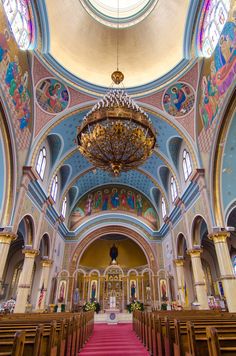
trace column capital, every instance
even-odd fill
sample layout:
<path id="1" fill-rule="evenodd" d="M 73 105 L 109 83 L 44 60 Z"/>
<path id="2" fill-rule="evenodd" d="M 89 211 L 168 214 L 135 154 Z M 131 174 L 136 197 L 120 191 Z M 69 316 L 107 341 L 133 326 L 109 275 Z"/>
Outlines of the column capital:
<path id="1" fill-rule="evenodd" d="M 203 251 L 201 248 L 194 248 L 196 249 L 191 249 L 186 252 L 192 257 L 196 257 L 194 258 L 199 257 L 200 257 L 200 256 Z"/>
<path id="2" fill-rule="evenodd" d="M 230 233 L 226 231 L 218 231 L 220 232 L 209 234 L 208 237 L 209 239 L 213 240 L 214 243 L 225 243 L 227 239 L 230 235 Z"/>
<path id="3" fill-rule="evenodd" d="M 11 242 L 17 238 L 17 235 L 11 232 L 0 232 L 0 243 L 6 244 L 10 244 Z"/>
<path id="4" fill-rule="evenodd" d="M 49 267 L 53 264 L 53 260 L 49 259 L 41 259 L 41 263 L 42 267 Z"/>
<path id="5" fill-rule="evenodd" d="M 176 266 L 183 266 L 184 264 L 184 259 L 182 258 L 177 258 L 179 259 L 175 259 L 173 260 Z"/>
<path id="6" fill-rule="evenodd" d="M 39 250 L 33 249 L 25 249 L 21 252 L 26 255 L 24 256 L 26 257 L 31 258 L 35 258 L 38 254 L 39 256 Z"/>

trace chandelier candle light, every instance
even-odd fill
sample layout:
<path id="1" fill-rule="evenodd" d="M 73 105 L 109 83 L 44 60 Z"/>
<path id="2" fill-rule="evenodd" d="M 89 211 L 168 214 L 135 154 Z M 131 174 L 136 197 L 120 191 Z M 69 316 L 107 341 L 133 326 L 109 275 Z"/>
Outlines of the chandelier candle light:
<path id="1" fill-rule="evenodd" d="M 123 171 L 134 169 L 144 163 L 151 155 L 156 143 L 156 133 L 148 116 L 129 96 L 123 88 L 111 88 L 95 105 L 87 114 L 84 118 L 82 124 L 78 128 L 77 140 L 78 144 L 78 148 L 82 155 L 86 157 L 95 167 L 110 172 L 116 177 Z M 117 70 L 112 73 L 111 77 L 114 84 L 119 85 L 124 79 L 124 75 L 118 68 L 118 57 L 119 37 L 117 32 Z M 119 18 L 119 1 L 118 3 L 118 20 Z M 117 30 L 119 29 L 119 22 Z"/>

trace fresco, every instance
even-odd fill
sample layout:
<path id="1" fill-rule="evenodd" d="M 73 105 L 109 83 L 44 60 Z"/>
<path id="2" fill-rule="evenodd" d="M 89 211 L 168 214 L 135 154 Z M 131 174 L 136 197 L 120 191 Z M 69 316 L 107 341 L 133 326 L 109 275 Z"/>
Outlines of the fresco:
<path id="1" fill-rule="evenodd" d="M 108 186 L 91 192 L 83 197 L 77 204 L 70 217 L 70 229 L 73 230 L 78 226 L 78 222 L 84 217 L 92 215 L 92 214 L 104 211 L 120 211 L 124 212 L 125 211 L 135 215 L 143 218 L 150 224 L 152 228 L 157 229 L 159 225 L 158 221 L 158 217 L 156 212 L 152 206 L 148 199 L 138 192 L 131 189 L 128 189 L 121 186 Z"/>
<path id="2" fill-rule="evenodd" d="M 23 56 L 18 56 L 18 49 L 16 45 L 14 40 L 11 38 L 10 33 L 5 27 L 2 32 L 0 27 L 0 70 L 1 82 L 2 88 L 6 98 L 7 103 L 10 109 L 12 114 L 12 118 L 16 120 L 20 129 L 22 130 L 26 128 L 29 124 L 31 119 L 30 98 L 29 84 L 27 66 L 27 62 L 25 63 Z"/>
<path id="3" fill-rule="evenodd" d="M 218 43 L 215 49 L 213 56 L 208 60 L 206 62 L 203 69 L 201 82 L 199 110 L 202 121 L 202 125 L 200 129 L 203 127 L 207 129 L 211 126 L 224 100 L 225 94 L 235 79 L 236 67 L 236 8 L 231 13 L 230 21 L 226 23 L 222 32 Z"/>
<path id="4" fill-rule="evenodd" d="M 36 88 L 36 95 L 37 101 L 40 107 L 45 111 L 49 113 L 54 114 L 61 112 L 67 107 L 69 100 L 69 94 L 67 88 L 60 82 L 55 79 L 51 78 L 48 78 L 43 80 L 39 82 Z"/>
<path id="5" fill-rule="evenodd" d="M 187 84 L 183 83 L 176 83 L 172 85 L 164 92 L 163 99 L 163 106 L 166 112 L 172 116 L 179 117 L 183 116 L 190 112 L 192 109 L 194 105 L 195 97 L 193 89 Z"/>

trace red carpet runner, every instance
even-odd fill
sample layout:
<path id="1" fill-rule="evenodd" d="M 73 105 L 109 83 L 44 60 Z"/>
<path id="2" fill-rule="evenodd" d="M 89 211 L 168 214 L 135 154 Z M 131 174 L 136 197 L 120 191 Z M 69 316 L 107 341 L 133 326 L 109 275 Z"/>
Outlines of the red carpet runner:
<path id="1" fill-rule="evenodd" d="M 135 356 L 137 355 L 144 356 L 148 356 L 149 354 L 139 340 L 135 334 L 132 330 L 132 324 L 121 324 L 115 325 L 99 324 L 95 324 L 94 328 L 94 332 L 90 339 L 83 349 L 79 354 L 81 356 L 114 356 L 112 355 L 121 356 L 131 355 Z"/>

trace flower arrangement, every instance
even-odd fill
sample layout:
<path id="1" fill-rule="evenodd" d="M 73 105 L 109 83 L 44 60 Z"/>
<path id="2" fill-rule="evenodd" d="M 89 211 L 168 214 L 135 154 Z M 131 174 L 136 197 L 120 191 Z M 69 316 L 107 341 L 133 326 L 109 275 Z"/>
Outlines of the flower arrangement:
<path id="1" fill-rule="evenodd" d="M 136 301 L 129 303 L 127 306 L 128 312 L 130 313 L 134 311 L 134 310 L 138 310 L 142 311 L 144 310 L 144 306 L 143 303 L 142 303 L 138 301 Z"/>
<path id="2" fill-rule="evenodd" d="M 7 301 L 2 303 L 0 312 L 1 311 L 5 313 L 13 313 L 15 306 L 16 301 L 13 299 L 11 299 Z"/>
<path id="3" fill-rule="evenodd" d="M 99 312 L 101 308 L 100 309 L 100 304 L 98 302 L 92 301 L 94 302 L 86 302 L 83 307 L 83 311 L 87 312 L 88 311 L 95 311 L 96 313 L 100 313 Z"/>

